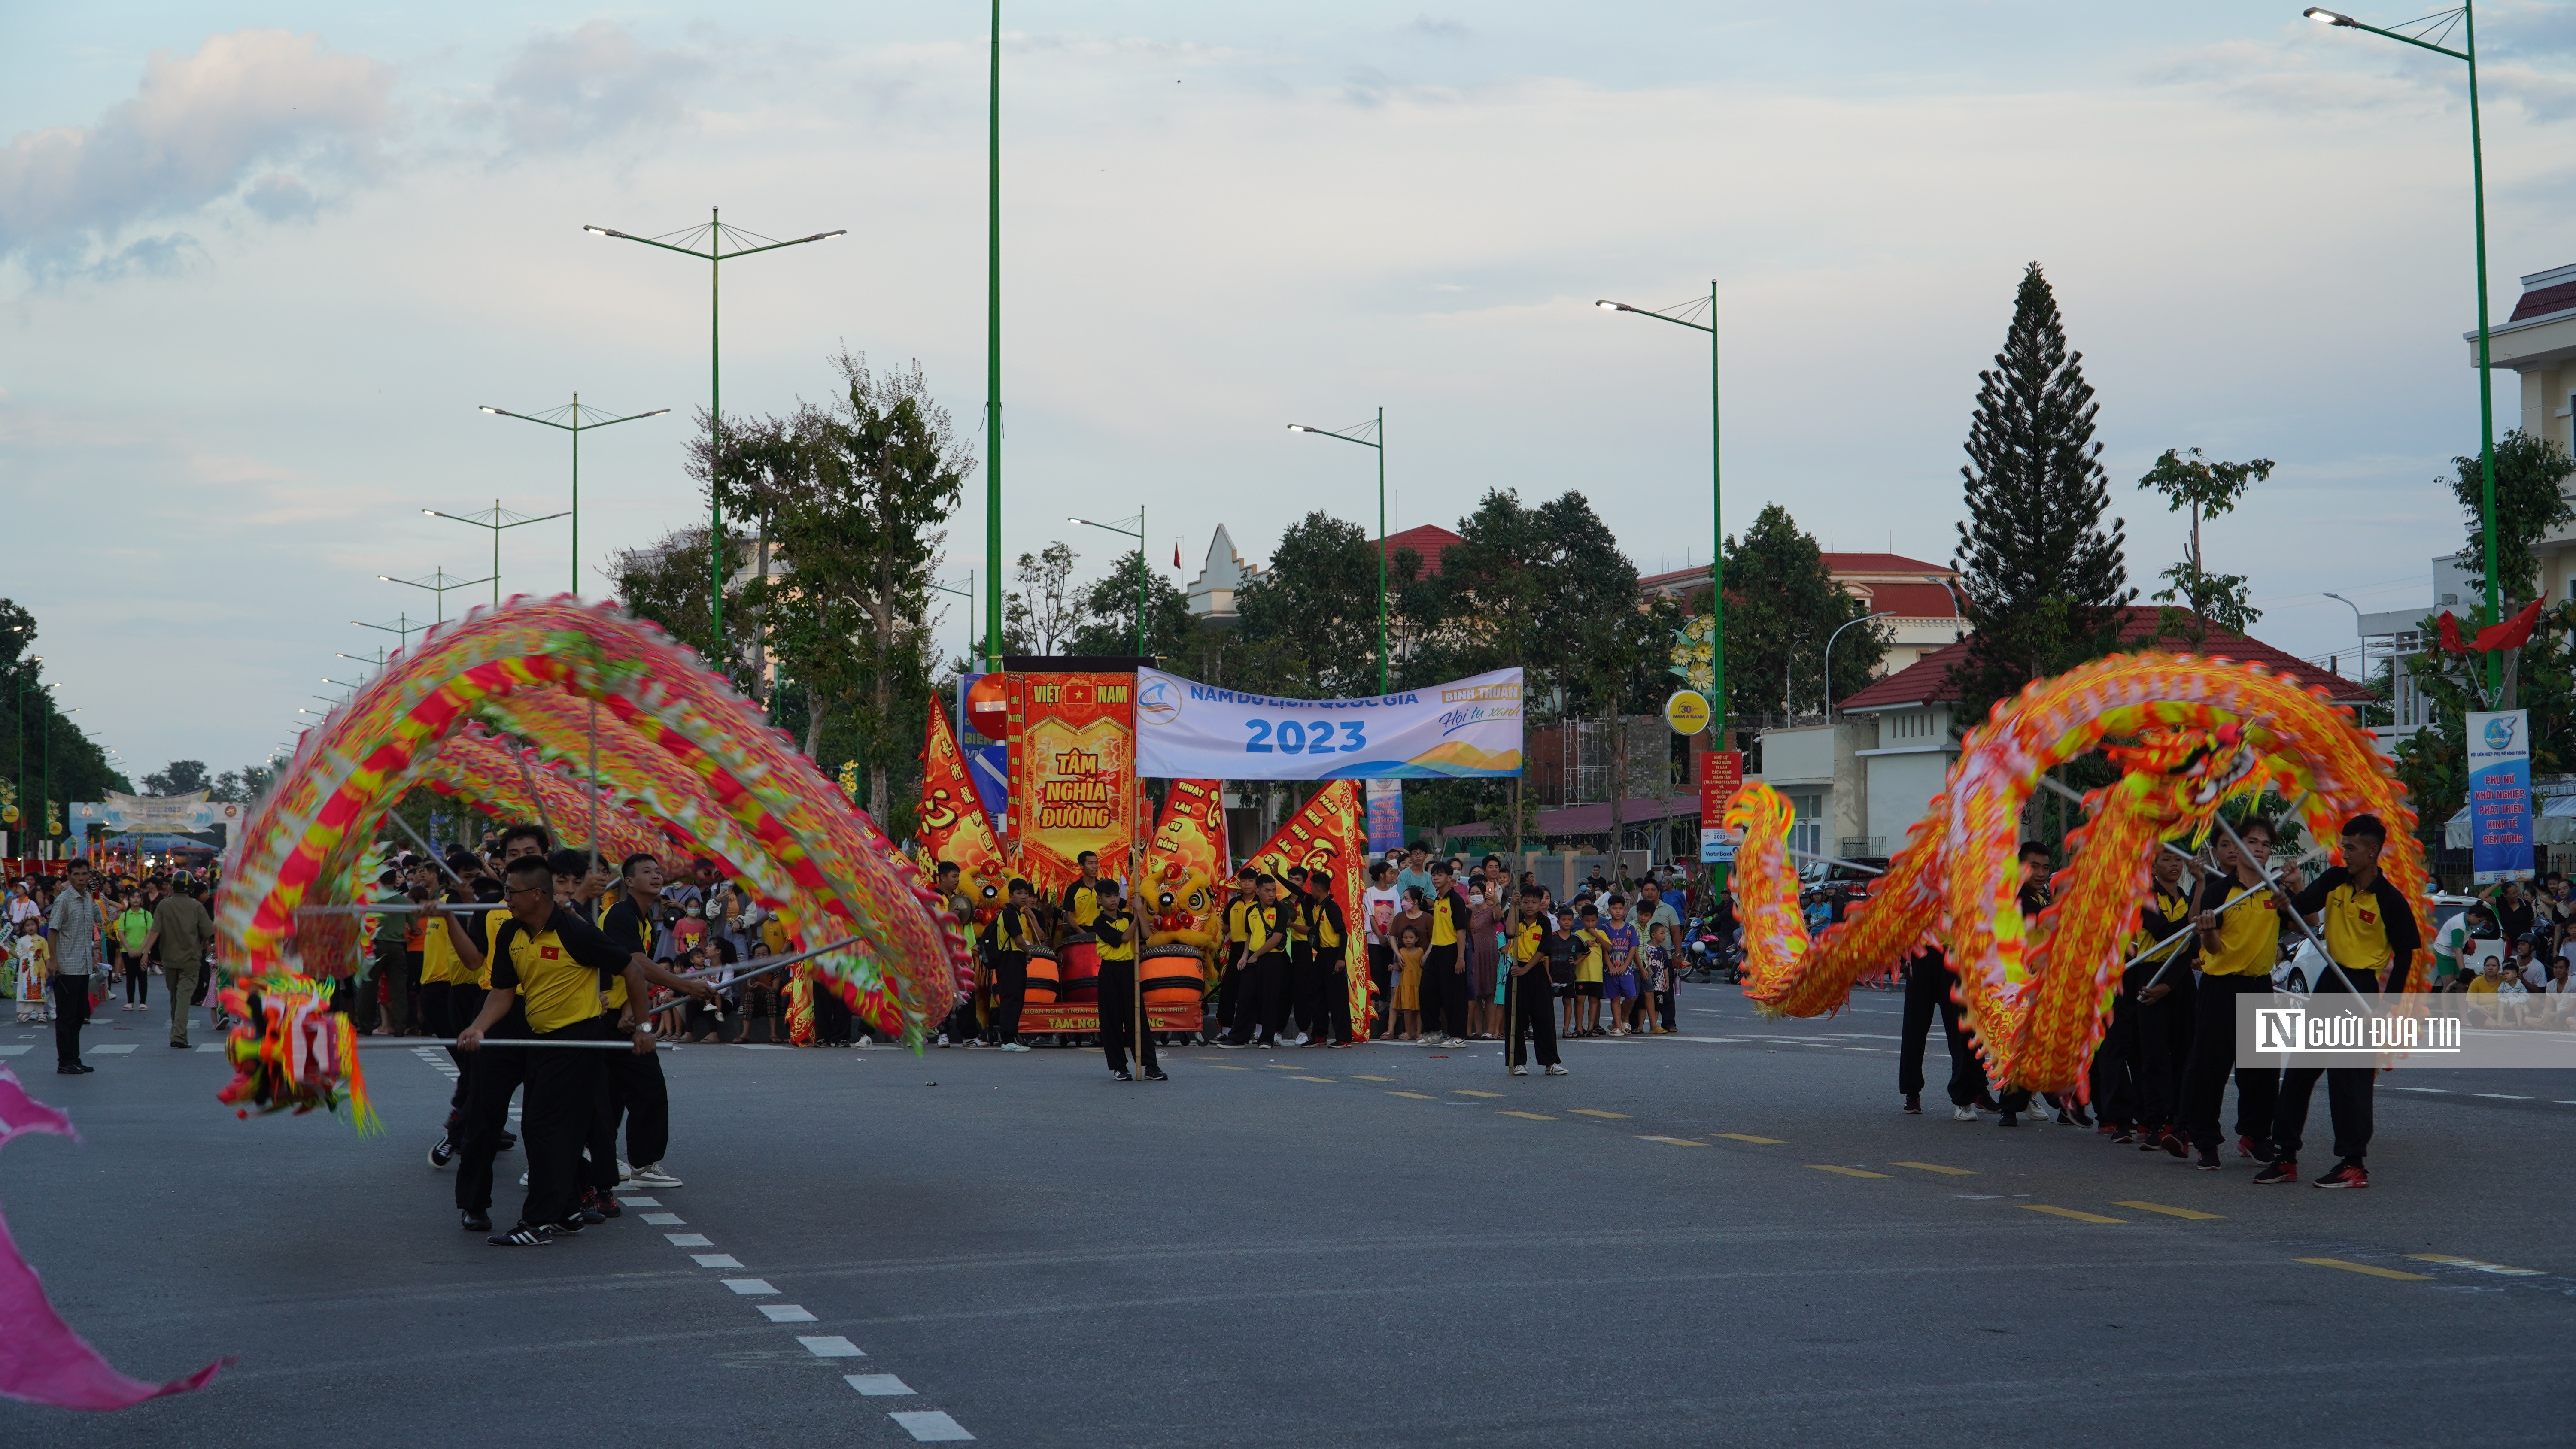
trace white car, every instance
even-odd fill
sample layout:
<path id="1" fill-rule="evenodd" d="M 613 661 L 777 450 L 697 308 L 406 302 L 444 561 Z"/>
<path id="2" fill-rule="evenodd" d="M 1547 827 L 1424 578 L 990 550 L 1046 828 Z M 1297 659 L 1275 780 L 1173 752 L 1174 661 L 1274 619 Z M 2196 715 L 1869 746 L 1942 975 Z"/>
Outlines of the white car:
<path id="1" fill-rule="evenodd" d="M 2300 932 L 2295 951 L 2285 960 L 2275 965 L 2272 975 L 2277 990 L 2306 995 L 2319 982 L 2332 976 L 2326 961 L 2313 940 Z M 2436 934 L 2453 918 L 2479 901 L 2474 897 L 2436 892 L 2427 903 Z"/>

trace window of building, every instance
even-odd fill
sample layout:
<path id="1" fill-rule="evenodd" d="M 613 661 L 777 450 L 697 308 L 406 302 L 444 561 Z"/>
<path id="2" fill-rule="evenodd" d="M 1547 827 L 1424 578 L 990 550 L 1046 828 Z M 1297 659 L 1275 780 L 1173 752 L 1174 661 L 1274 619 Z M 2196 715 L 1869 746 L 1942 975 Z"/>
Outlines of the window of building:
<path id="1" fill-rule="evenodd" d="M 1788 842 L 1791 849 L 1818 855 L 1824 854 L 1824 796 L 1822 792 L 1790 793 L 1787 798 L 1794 813 Z"/>

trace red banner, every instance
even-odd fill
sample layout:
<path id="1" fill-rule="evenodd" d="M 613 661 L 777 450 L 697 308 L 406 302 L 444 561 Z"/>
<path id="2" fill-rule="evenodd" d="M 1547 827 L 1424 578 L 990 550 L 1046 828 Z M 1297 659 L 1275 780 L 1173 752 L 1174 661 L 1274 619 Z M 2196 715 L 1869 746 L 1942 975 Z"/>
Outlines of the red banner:
<path id="1" fill-rule="evenodd" d="M 1369 1004 L 1371 988 L 1362 933 L 1362 897 L 1369 854 L 1360 781 L 1345 779 L 1328 783 L 1245 862 L 1262 871 L 1281 878 L 1290 867 L 1325 871 L 1333 883 L 1334 897 L 1341 903 L 1346 926 L 1343 963 L 1347 968 L 1352 1026 L 1358 1039 L 1369 1040 Z"/>
<path id="2" fill-rule="evenodd" d="M 934 699 L 928 710 L 929 719 L 922 756 L 923 774 L 917 828 L 919 838 L 932 863 L 955 862 L 961 870 L 961 890 L 969 897 L 978 923 L 990 922 L 1006 902 L 1008 865 L 977 794 L 945 710 Z"/>
<path id="3" fill-rule="evenodd" d="M 1136 867 L 1132 857 L 1143 836 L 1133 750 L 1133 674 L 1013 673 L 1006 676 L 1010 833 L 1017 848 L 1020 871 L 1044 895 L 1053 895 L 1078 875 L 1077 858 L 1083 850 L 1098 852 L 1104 873 L 1127 879 Z"/>
<path id="4" fill-rule="evenodd" d="M 1145 877 L 1138 896 L 1139 908 L 1152 916 L 1154 944 L 1176 941 L 1206 948 L 1212 945 L 1228 878 L 1229 864 L 1221 780 L 1173 780 L 1148 852 Z"/>

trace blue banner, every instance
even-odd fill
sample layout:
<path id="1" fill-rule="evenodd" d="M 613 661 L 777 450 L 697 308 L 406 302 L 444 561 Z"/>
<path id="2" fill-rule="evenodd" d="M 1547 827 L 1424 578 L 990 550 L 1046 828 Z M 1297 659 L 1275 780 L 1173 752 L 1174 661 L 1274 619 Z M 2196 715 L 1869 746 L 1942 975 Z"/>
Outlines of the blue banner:
<path id="1" fill-rule="evenodd" d="M 2527 710 L 2469 713 L 2466 718 L 2468 789 L 2474 881 L 2478 885 L 2534 878 L 2535 868 Z"/>
<path id="2" fill-rule="evenodd" d="M 1523 768 L 1523 671 L 1517 668 L 1380 696 L 1321 700 L 1266 696 L 1205 684 L 1150 669 L 1138 670 L 1135 706 L 1138 771 L 1146 777 L 1243 780 L 1424 779 L 1518 776 Z"/>

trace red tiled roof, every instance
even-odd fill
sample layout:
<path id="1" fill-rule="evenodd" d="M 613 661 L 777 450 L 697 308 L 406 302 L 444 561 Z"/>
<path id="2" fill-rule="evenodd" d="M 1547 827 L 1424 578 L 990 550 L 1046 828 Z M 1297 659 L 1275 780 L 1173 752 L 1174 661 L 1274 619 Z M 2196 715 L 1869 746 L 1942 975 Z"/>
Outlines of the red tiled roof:
<path id="1" fill-rule="evenodd" d="M 1919 576 L 1930 574 L 1952 575 L 1954 571 L 1945 565 L 1930 563 L 1891 553 L 1873 552 L 1847 553 L 1825 552 L 1821 555 L 1828 572 L 1836 575 L 1855 574 L 1905 574 Z"/>
<path id="2" fill-rule="evenodd" d="M 2509 321 L 2515 321 L 2576 308 L 2576 279 L 2525 291 L 2518 300 Z"/>
<path id="3" fill-rule="evenodd" d="M 1875 583 L 1867 575 L 1897 575 L 1917 579 L 1933 576 L 1957 577 L 1955 570 L 1945 565 L 1930 563 L 1891 553 L 1847 553 L 1825 552 L 1819 555 L 1829 574 L 1853 588 L 1884 589 L 1892 585 Z M 1691 586 L 1704 585 L 1710 570 L 1705 563 L 1695 566 L 1640 576 L 1640 588 L 1648 592 L 1685 591 Z M 1903 609 L 1908 615 L 1948 617 L 1954 613 L 1945 597 L 1939 609 L 1917 611 L 1911 604 Z"/>
<path id="4" fill-rule="evenodd" d="M 1911 704 L 1956 700 L 1960 695 L 1948 676 L 1951 666 L 1966 659 L 1974 634 L 1923 656 L 1905 669 L 1875 681 L 1840 704 L 1845 711 L 1871 710 Z M 2337 702 L 2356 702 L 2375 697 L 2365 686 L 2251 638 L 2213 628 L 2199 653 L 2262 666 L 2273 673 L 2287 673 L 2304 685 L 2322 685 Z M 2161 624 L 2161 610 L 2150 606 L 2127 609 L 2121 630 L 2122 643 L 2164 652 L 2185 652 L 2177 640 L 2150 641 Z"/>
<path id="5" fill-rule="evenodd" d="M 1957 616 L 1951 590 L 1940 585 L 1928 583 L 1888 583 L 1859 581 L 1854 586 L 1865 591 L 1872 612 L 1891 612 L 1907 618 L 1948 618 Z"/>
<path id="6" fill-rule="evenodd" d="M 1439 575 L 1442 554 L 1445 549 L 1465 542 L 1461 535 L 1436 525 L 1422 525 L 1400 531 L 1385 539 L 1383 544 L 1391 565 L 1393 552 L 1410 548 L 1419 555 L 1422 561 L 1418 577 L 1428 579 Z"/>

